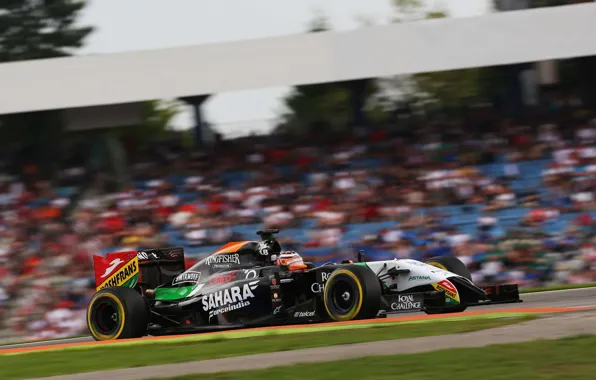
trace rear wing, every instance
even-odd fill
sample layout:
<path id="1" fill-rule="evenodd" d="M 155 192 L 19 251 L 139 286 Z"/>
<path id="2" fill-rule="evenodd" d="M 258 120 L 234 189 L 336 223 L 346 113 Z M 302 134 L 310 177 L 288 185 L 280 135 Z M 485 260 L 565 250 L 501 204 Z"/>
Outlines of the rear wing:
<path id="1" fill-rule="evenodd" d="M 94 269 L 95 275 L 96 291 L 107 287 L 120 286 L 134 288 L 138 285 L 145 288 L 154 288 L 170 281 L 185 270 L 184 251 L 182 247 L 174 247 L 170 248 L 163 248 L 138 251 L 128 251 L 108 253 L 105 257 L 94 255 Z"/>

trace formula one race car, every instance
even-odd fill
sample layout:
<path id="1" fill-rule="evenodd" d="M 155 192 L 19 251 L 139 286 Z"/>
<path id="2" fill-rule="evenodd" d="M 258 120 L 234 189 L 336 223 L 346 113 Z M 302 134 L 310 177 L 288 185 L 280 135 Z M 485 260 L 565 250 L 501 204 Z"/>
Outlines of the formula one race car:
<path id="1" fill-rule="evenodd" d="M 307 263 L 297 270 L 273 264 L 272 258 L 280 254 L 281 248 L 274 235 L 278 230 L 258 231 L 262 241 L 246 241 L 229 243 L 187 270 L 184 265 L 184 251 L 181 247 L 172 248 L 111 253 L 106 257 L 94 256 L 97 291 L 90 301 L 87 312 L 87 323 L 92 336 L 97 340 L 108 340 L 141 337 L 147 335 L 166 335 L 261 326 L 349 320 L 382 317 L 390 313 L 421 311 L 431 314 L 460 312 L 471 306 L 501 303 L 521 302 L 517 285 L 503 285 L 481 288 L 472 283 L 470 273 L 464 264 L 455 257 L 443 256 L 431 259 L 425 263 L 409 259 L 368 262 L 363 261 L 363 254 L 359 251 L 357 262 L 330 263 L 319 266 Z"/>

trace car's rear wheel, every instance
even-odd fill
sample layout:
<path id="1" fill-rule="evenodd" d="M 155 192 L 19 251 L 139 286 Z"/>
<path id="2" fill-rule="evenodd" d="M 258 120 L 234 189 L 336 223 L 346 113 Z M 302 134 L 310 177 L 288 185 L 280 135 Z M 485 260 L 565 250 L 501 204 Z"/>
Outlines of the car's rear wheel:
<path id="1" fill-rule="evenodd" d="M 146 335 L 149 320 L 148 307 L 145 301 L 139 293 L 133 289 L 124 287 L 113 287 L 103 289 L 96 293 L 92 298 L 87 309 L 87 324 L 90 332 L 93 338 L 98 341 L 133 338 L 138 338 Z"/>
<path id="2" fill-rule="evenodd" d="M 471 273 L 464 263 L 456 257 L 452 256 L 440 256 L 429 259 L 426 264 L 448 271 L 463 277 L 471 281 Z M 460 304 L 446 306 L 438 308 L 429 307 L 424 310 L 428 314 L 435 314 L 456 313 L 465 311 L 467 306 Z"/>
<path id="3" fill-rule="evenodd" d="M 327 313 L 333 321 L 345 321 L 359 319 L 373 318 L 377 316 L 380 307 L 381 285 L 377 277 L 371 270 L 364 266 L 356 265 L 350 265 L 341 267 L 332 272 L 325 284 L 324 293 L 324 305 Z"/>

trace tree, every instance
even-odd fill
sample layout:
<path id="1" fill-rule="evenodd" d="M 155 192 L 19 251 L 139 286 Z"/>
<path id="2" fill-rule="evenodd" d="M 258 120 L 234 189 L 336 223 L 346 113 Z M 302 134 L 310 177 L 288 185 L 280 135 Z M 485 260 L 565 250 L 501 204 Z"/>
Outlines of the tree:
<path id="1" fill-rule="evenodd" d="M 0 0 L 0 62 L 50 58 L 71 55 L 75 49 L 82 47 L 85 39 L 92 31 L 92 27 L 79 27 L 75 25 L 76 19 L 85 5 L 85 1 L 69 0 Z"/>
<path id="2" fill-rule="evenodd" d="M 137 125 L 117 129 L 114 131 L 121 136 L 128 139 L 134 140 L 136 146 L 142 147 L 157 141 L 167 138 L 169 133 L 173 131 L 171 124 L 173 120 L 180 112 L 180 103 L 173 101 L 159 101 L 148 101 L 143 104 L 143 122 Z"/>
<path id="3" fill-rule="evenodd" d="M 317 126 L 322 126 L 335 130 L 340 129 L 346 125 L 350 119 L 350 92 L 340 83 L 328 83 L 324 84 L 296 86 L 284 99 L 284 104 L 286 111 L 282 117 L 282 123 L 287 131 L 301 131 L 305 128 Z"/>

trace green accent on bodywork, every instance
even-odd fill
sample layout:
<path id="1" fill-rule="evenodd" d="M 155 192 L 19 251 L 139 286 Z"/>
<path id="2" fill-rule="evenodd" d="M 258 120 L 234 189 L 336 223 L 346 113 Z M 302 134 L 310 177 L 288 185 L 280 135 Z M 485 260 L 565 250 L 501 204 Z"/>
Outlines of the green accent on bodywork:
<path id="1" fill-rule="evenodd" d="M 136 285 L 138 281 L 138 275 L 139 274 L 135 275 L 127 281 L 121 285 L 119 286 L 125 287 L 134 288 Z"/>
<path id="2" fill-rule="evenodd" d="M 455 300 L 448 297 L 446 297 L 446 301 L 445 304 L 448 305 L 456 305 L 460 303 Z"/>
<path id="3" fill-rule="evenodd" d="M 367 267 L 366 263 L 362 262 L 357 262 L 359 263 L 354 263 L 354 265 L 363 266 Z"/>
<path id="4" fill-rule="evenodd" d="M 159 288 L 155 289 L 155 300 L 162 301 L 173 301 L 185 298 L 195 289 L 195 286 L 184 286 L 186 287 L 172 288 Z"/>

